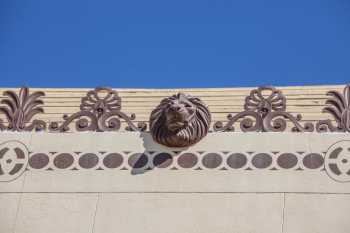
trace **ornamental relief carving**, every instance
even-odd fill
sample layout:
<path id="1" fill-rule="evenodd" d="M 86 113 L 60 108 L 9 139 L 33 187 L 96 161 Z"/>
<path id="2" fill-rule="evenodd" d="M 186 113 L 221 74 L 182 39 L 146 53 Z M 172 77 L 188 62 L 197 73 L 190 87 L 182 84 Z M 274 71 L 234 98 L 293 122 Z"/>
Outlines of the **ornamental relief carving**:
<path id="1" fill-rule="evenodd" d="M 299 114 L 294 116 L 286 111 L 286 98 L 281 91 L 273 87 L 260 87 L 251 91 L 249 96 L 246 97 L 243 111 L 237 114 L 230 114 L 227 116 L 228 122 L 225 126 L 220 120 L 214 124 L 214 131 L 235 131 L 234 124 L 240 121 L 240 129 L 244 132 L 284 132 L 287 127 L 287 121 L 293 124 L 292 131 L 299 132 L 311 132 L 315 129 L 312 123 L 306 123 L 302 126 L 299 122 L 303 117 Z"/>
<path id="2" fill-rule="evenodd" d="M 239 171 L 249 173 L 253 171 L 266 171 L 278 174 L 279 171 L 302 172 L 314 171 L 325 173 L 332 179 L 337 182 L 350 182 L 350 141 L 339 141 L 333 144 L 325 151 L 290 151 L 261 150 L 249 151 L 233 150 L 223 151 L 219 149 L 206 151 L 190 150 L 185 151 L 177 149 L 174 150 L 140 151 L 107 150 L 99 151 L 97 147 L 95 151 L 71 151 L 63 149 L 58 151 L 51 151 L 39 150 L 31 151 L 23 142 L 12 140 L 10 141 L 0 142 L 0 182 L 7 182 L 12 181 L 20 177 L 25 171 L 29 172 L 36 171 L 64 171 L 77 172 L 81 170 L 87 171 L 88 170 L 98 172 L 106 170 L 125 171 L 148 171 L 160 169 L 166 169 L 175 171 L 186 170 L 192 170 L 197 172 L 210 171 L 219 171 L 224 172 Z"/>
<path id="3" fill-rule="evenodd" d="M 329 113 L 333 118 L 336 122 L 336 125 L 333 125 L 331 119 L 318 121 L 316 126 L 317 132 L 328 132 L 326 131 L 335 132 L 350 132 L 350 85 L 348 85 L 344 88 L 343 93 L 336 91 L 330 91 L 326 93 L 329 97 L 326 102 L 326 106 L 323 110 L 324 113 Z"/>
<path id="4" fill-rule="evenodd" d="M 160 151 L 111 151 L 97 152 L 35 151 L 29 152 L 25 144 L 19 141 L 6 141 L 0 143 L 0 181 L 8 182 L 19 178 L 25 171 L 44 170 L 96 170 L 169 169 L 173 170 L 192 169 L 197 171 L 206 170 L 221 170 L 225 171 L 236 170 L 248 171 L 255 170 L 269 170 L 273 171 L 286 170 L 298 172 L 309 170 L 326 172 L 329 177 L 338 182 L 350 182 L 350 141 L 340 141 L 330 146 L 327 151 L 309 153 L 300 151 L 189 151 L 183 152 L 174 148 L 192 146 L 204 138 L 211 130 L 210 126 L 212 119 L 211 113 L 207 105 L 199 98 L 187 94 L 179 93 L 163 99 L 150 115 L 148 130 L 155 142 L 175 149 Z M 136 114 L 127 114 L 122 111 L 122 100 L 117 91 L 110 88 L 96 88 L 87 92 L 85 96 L 80 99 L 80 110 L 70 115 L 62 115 L 63 122 L 53 122 L 49 124 L 40 118 L 44 112 L 45 108 L 44 98 L 45 93 L 41 91 L 30 92 L 29 88 L 23 87 L 18 92 L 10 90 L 4 92 L 0 102 L 0 131 L 13 131 L 17 132 L 34 131 L 47 131 L 53 133 L 61 133 L 75 131 L 92 131 L 96 132 L 119 131 L 124 123 L 128 131 L 147 131 L 147 126 L 145 122 L 136 122 Z M 239 125 L 240 130 L 244 132 L 284 132 L 288 130 L 287 124 L 292 125 L 290 131 L 295 132 L 350 132 L 350 85 L 346 85 L 342 92 L 336 91 L 330 91 L 326 93 L 328 97 L 322 112 L 329 115 L 329 119 L 312 122 L 301 123 L 302 116 L 298 114 L 292 114 L 287 111 L 287 99 L 280 90 L 273 87 L 260 87 L 252 90 L 246 98 L 242 107 L 244 111 L 227 115 L 227 122 L 216 121 L 213 125 L 212 131 L 217 132 L 235 131 L 235 124 Z"/>
<path id="5" fill-rule="evenodd" d="M 20 89 L 18 94 L 13 91 L 6 91 L 2 94 L 5 98 L 1 100 L 0 113 L 3 113 L 5 115 L 7 123 L 5 125 L 4 120 L 0 119 L 0 130 L 19 131 L 30 131 L 34 130 L 38 131 L 46 129 L 46 124 L 44 121 L 36 119 L 32 120 L 33 117 L 38 114 L 44 112 L 43 107 L 44 102 L 39 98 L 45 95 L 44 92 L 41 91 L 30 94 L 27 87 L 20 88 Z"/>
<path id="6" fill-rule="evenodd" d="M 46 130 L 53 133 L 76 131 L 93 131 L 97 132 L 112 131 L 120 131 L 122 123 L 127 125 L 125 130 L 134 131 L 147 131 L 147 124 L 143 122 L 136 122 L 136 114 L 128 115 L 122 111 L 122 100 L 117 91 L 110 88 L 99 87 L 89 91 L 81 98 L 79 111 L 69 115 L 62 115 L 63 121 L 47 123 L 39 118 L 46 108 L 43 99 L 45 93 L 41 91 L 30 93 L 29 88 L 23 87 L 17 92 L 11 90 L 3 93 L 0 104 L 0 131 L 41 131 Z M 218 121 L 214 122 L 212 130 L 218 132 L 235 131 L 235 124 L 239 125 L 240 130 L 244 132 L 284 132 L 288 130 L 296 132 L 350 132 L 350 85 L 346 85 L 342 93 L 335 91 L 329 91 L 326 95 L 330 97 L 325 101 L 324 113 L 330 114 L 330 119 L 311 122 L 301 123 L 302 116 L 298 114 L 292 114 L 287 111 L 287 99 L 280 90 L 273 87 L 260 87 L 252 90 L 245 100 L 241 112 L 229 114 L 226 122 Z M 163 99 L 150 115 L 149 124 L 149 131 L 156 142 L 171 147 L 184 147 L 193 145 L 202 139 L 210 132 L 211 116 L 209 108 L 199 98 L 186 94 L 181 93 Z"/>
<path id="7" fill-rule="evenodd" d="M 152 111 L 149 122 L 150 126 L 150 133 L 155 141 L 166 146 L 173 147 L 186 147 L 195 144 L 208 134 L 211 121 L 211 115 L 207 106 L 198 98 L 181 93 L 164 99 L 163 99 L 159 105 Z"/>
<path id="8" fill-rule="evenodd" d="M 135 114 L 127 115 L 121 111 L 122 106 L 122 102 L 117 92 L 109 88 L 105 88 L 99 87 L 87 92 L 86 96 L 81 99 L 80 111 L 70 116 L 66 115 L 63 116 L 64 121 L 61 125 L 56 122 L 52 122 L 49 127 L 51 132 L 66 132 L 70 130 L 69 126 L 74 123 L 76 131 L 96 131 L 100 132 L 109 131 L 116 131 L 120 130 L 121 124 L 121 120 L 124 120 L 128 124 L 126 130 L 135 131 L 143 131 L 147 128 L 145 123 L 140 123 L 136 125 L 132 122 L 136 117 Z"/>
<path id="9" fill-rule="evenodd" d="M 21 176 L 24 171 L 26 170 L 29 158 L 29 153 L 26 146 L 22 142 L 16 141 L 7 141 L 0 144 L 0 182 L 5 181 L 11 181 L 16 179 Z"/>

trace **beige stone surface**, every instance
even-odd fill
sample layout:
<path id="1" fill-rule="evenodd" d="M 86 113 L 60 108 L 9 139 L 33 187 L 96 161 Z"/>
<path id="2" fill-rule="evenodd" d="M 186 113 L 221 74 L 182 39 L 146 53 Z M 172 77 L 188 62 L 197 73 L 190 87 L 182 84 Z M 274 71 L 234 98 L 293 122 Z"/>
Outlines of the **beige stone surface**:
<path id="1" fill-rule="evenodd" d="M 3 233 L 13 233 L 14 231 L 18 208 L 20 200 L 21 194 L 17 193 L 1 193 L 0 196 L 0 232 Z"/>
<path id="2" fill-rule="evenodd" d="M 313 171 L 305 173 L 298 171 L 288 171 L 282 172 L 268 171 L 200 171 L 153 170 L 137 175 L 133 175 L 128 171 L 84 171 L 54 172 L 50 171 L 28 172 L 23 192 L 129 192 L 133 193 L 138 192 L 217 192 L 221 193 L 228 192 L 234 193 L 238 192 L 251 193 L 277 192 L 340 193 L 350 193 L 350 183 L 338 183 L 328 177 L 324 171 Z"/>
<path id="3" fill-rule="evenodd" d="M 173 194 L 149 194 L 141 193 L 139 194 L 102 194 L 100 200 L 96 217 L 95 224 L 94 233 L 113 233 L 117 232 L 130 233 L 142 232 L 149 233 L 177 233 L 181 232 L 192 233 L 231 233 L 235 232 L 244 233 L 281 233 L 283 204 L 283 194 L 183 194 L 179 193 Z"/>
<path id="4" fill-rule="evenodd" d="M 284 233 L 346 233 L 350 232 L 350 223 L 349 219 L 350 205 L 350 195 L 311 194 L 286 194 L 284 220 Z"/>
<path id="5" fill-rule="evenodd" d="M 0 182 L 0 193 L 11 193 L 11 192 L 15 193 L 22 192 L 24 187 L 25 179 L 28 173 L 26 172 L 24 172 L 20 177 L 14 180 L 7 182 Z"/>
<path id="6" fill-rule="evenodd" d="M 88 133 L 65 133 L 67 134 L 61 133 L 32 133 L 32 138 L 30 147 L 31 151 L 36 152 L 40 151 L 43 152 L 61 152 L 84 151 L 93 151 L 95 145 L 96 137 L 92 131 Z"/>
<path id="7" fill-rule="evenodd" d="M 98 198 L 98 194 L 59 194 L 37 193 L 33 193 L 29 194 L 27 193 L 23 195 L 18 215 L 15 231 L 15 233 L 88 233 L 92 232 L 93 221 L 95 213 Z"/>

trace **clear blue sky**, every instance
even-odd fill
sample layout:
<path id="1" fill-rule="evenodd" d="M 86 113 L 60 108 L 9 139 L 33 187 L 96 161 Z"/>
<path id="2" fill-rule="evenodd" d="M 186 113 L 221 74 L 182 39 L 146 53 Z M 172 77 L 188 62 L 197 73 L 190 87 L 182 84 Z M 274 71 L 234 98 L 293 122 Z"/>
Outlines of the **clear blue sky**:
<path id="1" fill-rule="evenodd" d="M 212 87 L 237 86 L 327 84 L 341 84 L 350 82 L 350 0 L 237 0 L 233 1 L 225 0 L 93 0 L 0 0 L 0 85 L 9 87 L 26 85 L 36 87 L 90 87 L 101 86 L 124 87 Z"/>

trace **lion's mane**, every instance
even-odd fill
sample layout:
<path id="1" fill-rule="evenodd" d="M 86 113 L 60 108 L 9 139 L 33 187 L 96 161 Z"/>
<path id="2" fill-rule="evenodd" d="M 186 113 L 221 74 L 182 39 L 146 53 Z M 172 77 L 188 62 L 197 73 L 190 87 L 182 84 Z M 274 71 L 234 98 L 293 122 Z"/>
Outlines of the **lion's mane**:
<path id="1" fill-rule="evenodd" d="M 210 125 L 211 121 L 211 115 L 209 110 L 207 106 L 198 98 L 188 95 L 181 94 L 177 94 L 167 98 L 163 99 L 159 105 L 152 111 L 150 118 L 150 131 L 154 140 L 159 143 L 165 145 L 169 147 L 184 147 L 192 145 L 196 143 L 206 136 L 209 130 Z M 180 95 L 182 95 L 196 107 L 194 115 L 195 116 L 189 119 L 188 124 L 184 128 L 179 131 L 175 132 L 169 130 L 166 124 L 166 119 L 165 112 L 171 105 L 172 101 L 180 98 Z"/>

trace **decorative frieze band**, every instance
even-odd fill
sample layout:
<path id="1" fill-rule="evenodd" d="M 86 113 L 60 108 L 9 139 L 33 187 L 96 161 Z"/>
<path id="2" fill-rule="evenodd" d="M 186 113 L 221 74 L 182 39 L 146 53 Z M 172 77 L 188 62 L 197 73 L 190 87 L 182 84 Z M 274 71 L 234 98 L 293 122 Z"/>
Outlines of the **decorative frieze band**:
<path id="1" fill-rule="evenodd" d="M 87 92 L 85 97 L 81 98 L 80 111 L 70 115 L 63 115 L 63 123 L 52 122 L 48 125 L 40 119 L 39 114 L 44 112 L 44 102 L 40 98 L 46 94 L 40 91 L 29 94 L 28 88 L 24 87 L 20 89 L 18 94 L 13 91 L 5 91 L 3 94 L 5 98 L 1 100 L 0 111 L 5 119 L 0 119 L 0 130 L 15 131 L 38 131 L 47 130 L 51 132 L 68 132 L 73 125 L 75 131 L 119 131 L 123 120 L 127 125 L 126 130 L 137 131 L 144 131 L 148 128 L 145 122 L 133 123 L 136 118 L 135 114 L 128 115 L 122 112 L 122 101 L 117 92 L 109 88 L 97 88 Z M 320 120 L 315 123 L 309 122 L 303 124 L 300 122 L 302 118 L 301 114 L 294 115 L 286 111 L 287 107 L 287 100 L 281 91 L 273 87 L 260 87 L 251 91 L 244 101 L 244 111 L 226 116 L 229 122 L 225 123 L 218 121 L 213 124 L 213 131 L 235 131 L 234 125 L 238 123 L 242 132 L 283 132 L 287 130 L 287 124 L 292 124 L 291 130 L 297 132 L 350 132 L 350 85 L 346 85 L 342 93 L 335 91 L 329 91 L 327 100 L 323 112 L 331 114 L 334 119 Z M 211 116 L 209 108 L 198 98 L 181 93 L 164 99 L 151 113 L 149 123 L 150 132 L 156 142 L 171 147 L 184 147 L 192 145 L 201 140 L 210 131 Z"/>
<path id="2" fill-rule="evenodd" d="M 102 170 L 121 170 L 129 171 L 133 174 L 143 173 L 158 169 L 179 170 L 190 170 L 199 172 L 202 170 L 216 170 L 224 172 L 241 171 L 239 172 L 260 171 L 289 171 L 293 172 L 312 171 L 326 172 L 329 177 L 338 182 L 350 182 L 350 141 L 339 141 L 330 146 L 327 151 L 318 152 L 302 151 L 208 151 L 183 151 L 179 150 L 139 151 L 125 151 L 121 150 L 111 151 L 64 151 L 32 151 L 21 141 L 12 140 L 0 143 L 0 181 L 11 181 L 21 176 L 24 171 L 68 171 L 91 170 L 97 171 Z"/>
<path id="3" fill-rule="evenodd" d="M 131 151 L 103 151 L 101 152 L 31 152 L 29 158 L 29 163 L 28 170 L 84 170 L 88 169 L 97 170 L 108 170 L 112 169 L 123 170 L 131 170 L 135 169 L 150 170 L 157 168 L 161 168 L 173 170 L 191 169 L 194 170 L 209 170 L 213 169 L 218 170 L 270 170 L 275 171 L 288 169 L 297 171 L 310 170 L 323 170 L 324 166 L 324 153 L 288 152 L 264 152 L 266 151 L 254 152 L 250 151 L 246 152 L 225 151 L 215 152 L 208 152 L 200 151 L 186 152 L 174 151 L 170 152 L 158 151 L 147 151 L 143 152 Z"/>

